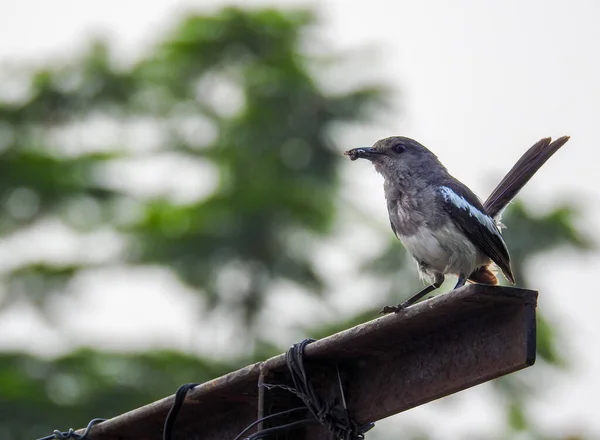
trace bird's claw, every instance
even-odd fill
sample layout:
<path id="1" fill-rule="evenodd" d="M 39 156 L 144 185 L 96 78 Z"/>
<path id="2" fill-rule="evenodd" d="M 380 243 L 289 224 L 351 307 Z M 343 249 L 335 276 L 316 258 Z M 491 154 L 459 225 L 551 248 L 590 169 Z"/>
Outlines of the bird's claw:
<path id="1" fill-rule="evenodd" d="M 392 306 L 386 306 L 378 313 L 381 315 L 389 314 L 390 313 L 398 313 L 405 308 L 400 304 L 398 305 Z"/>

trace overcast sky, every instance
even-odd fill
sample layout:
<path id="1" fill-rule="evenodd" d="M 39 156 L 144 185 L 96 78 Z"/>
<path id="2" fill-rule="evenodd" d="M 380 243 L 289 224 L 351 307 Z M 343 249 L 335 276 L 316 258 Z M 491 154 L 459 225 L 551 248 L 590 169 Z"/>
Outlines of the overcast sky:
<path id="1" fill-rule="evenodd" d="M 321 38 L 334 50 L 366 49 L 364 70 L 373 72 L 373 78 L 386 80 L 399 90 L 394 108 L 378 126 L 357 128 L 343 138 L 349 147 L 371 144 L 378 138 L 399 134 L 416 138 L 433 150 L 455 175 L 483 197 L 526 148 L 542 137 L 568 135 L 573 139 L 542 170 L 519 197 L 542 210 L 575 194 L 586 216 L 581 228 L 599 239 L 595 226 L 600 223 L 600 191 L 597 184 L 600 159 L 595 139 L 600 105 L 600 2 L 592 1 L 441 1 L 383 1 L 353 2 L 340 0 L 316 2 L 322 18 Z M 65 57 L 82 48 L 90 34 L 107 35 L 123 57 L 140 52 L 172 24 L 181 12 L 191 8 L 212 8 L 226 4 L 218 1 L 130 0 L 0 0 L 0 59 L 6 61 L 50 59 L 60 55 Z M 596 399 L 600 389 L 600 322 L 597 317 L 600 304 L 591 275 L 600 269 L 599 256 L 583 257 L 552 255 L 532 266 L 540 293 L 540 307 L 560 323 L 572 349 L 573 374 L 562 376 L 536 405 L 547 426 L 576 429 L 581 424 L 600 432 L 600 419 L 596 414 Z M 136 301 L 135 294 L 126 299 L 117 292 L 102 292 L 102 301 L 95 301 L 93 310 L 80 303 L 82 316 L 91 322 L 87 339 L 117 340 L 140 344 L 139 335 L 151 334 L 155 320 L 140 318 L 140 322 L 105 329 L 102 324 L 128 301 Z M 155 274 L 147 278 L 146 301 L 173 311 L 174 320 L 165 319 L 164 328 L 155 329 L 154 345 L 172 344 L 189 329 L 180 327 L 185 312 L 183 302 L 163 298 L 160 287 L 169 284 L 168 275 Z M 367 164 L 354 164 L 348 174 L 361 183 L 361 192 L 373 194 L 372 207 L 375 216 L 386 218 L 380 179 Z M 471 424 L 483 427 L 493 425 L 495 415 L 492 410 L 479 417 L 487 389 L 468 391 L 470 397 L 453 410 L 457 433 L 469 410 L 476 414 Z M 33 330 L 20 324 L 22 317 L 14 315 L 0 322 L 0 332 L 12 331 L 12 340 L 0 338 L 0 347 L 29 345 Z M 448 407 L 432 405 L 433 409 L 417 409 L 403 416 L 426 420 L 448 411 Z M 237 4 L 303 5 L 296 1 L 265 2 L 248 0 Z M 440 432 L 440 438 L 454 438 L 450 434 Z M 162 341 L 158 335 L 171 335 Z"/>

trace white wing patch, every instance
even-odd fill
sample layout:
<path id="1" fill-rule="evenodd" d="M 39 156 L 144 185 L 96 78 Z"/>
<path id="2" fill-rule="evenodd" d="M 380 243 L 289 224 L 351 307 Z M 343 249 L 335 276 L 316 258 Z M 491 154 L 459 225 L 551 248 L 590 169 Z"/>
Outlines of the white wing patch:
<path id="1" fill-rule="evenodd" d="M 440 191 L 446 202 L 451 203 L 458 208 L 467 211 L 471 217 L 473 217 L 489 231 L 503 240 L 496 224 L 493 219 L 479 210 L 465 199 L 454 192 L 451 188 L 444 186 L 440 187 Z"/>

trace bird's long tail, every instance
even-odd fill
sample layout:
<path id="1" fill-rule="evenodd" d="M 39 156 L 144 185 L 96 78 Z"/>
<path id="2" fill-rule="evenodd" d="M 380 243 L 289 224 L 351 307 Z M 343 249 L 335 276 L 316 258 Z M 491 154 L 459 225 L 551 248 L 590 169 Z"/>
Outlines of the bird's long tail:
<path id="1" fill-rule="evenodd" d="M 569 136 L 562 136 L 551 143 L 551 138 L 545 138 L 539 141 L 530 148 L 516 163 L 496 187 L 484 203 L 484 207 L 487 213 L 493 218 L 498 218 L 509 203 L 549 158 L 569 140 Z"/>
<path id="2" fill-rule="evenodd" d="M 491 217 L 498 220 L 503 211 L 509 203 L 549 158 L 569 140 L 569 136 L 564 136 L 552 142 L 550 138 L 541 139 L 528 150 L 523 155 L 495 188 L 484 203 L 484 208 Z M 472 282 L 487 284 L 497 284 L 498 280 L 491 265 L 481 267 L 476 270 L 469 276 L 468 280 Z M 514 284 L 514 279 L 510 271 L 506 275 L 509 280 Z"/>

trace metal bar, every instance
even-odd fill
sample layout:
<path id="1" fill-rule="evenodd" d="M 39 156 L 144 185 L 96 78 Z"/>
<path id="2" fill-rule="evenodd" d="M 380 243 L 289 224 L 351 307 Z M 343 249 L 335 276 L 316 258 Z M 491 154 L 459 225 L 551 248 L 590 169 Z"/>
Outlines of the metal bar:
<path id="1" fill-rule="evenodd" d="M 322 391 L 325 397 L 334 395 L 337 378 L 334 365 L 337 361 L 346 387 L 346 400 L 352 417 L 360 424 L 375 421 L 531 365 L 535 362 L 535 312 L 537 291 L 496 286 L 468 285 L 462 288 L 423 302 L 399 313 L 382 317 L 315 342 L 306 347 L 308 369 L 316 388 Z M 285 355 L 279 355 L 264 362 L 255 364 L 203 384 L 189 392 L 177 422 L 174 440 L 232 439 L 257 418 L 259 392 L 257 384 L 262 370 L 264 380 L 286 380 Z M 89 438 L 96 440 L 160 440 L 165 416 L 172 402 L 172 396 L 109 420 L 95 427 Z M 322 429 L 312 427 L 289 438 L 331 439 Z M 289 409 L 298 402 L 281 395 L 276 410 Z M 262 402 L 273 404 L 273 398 L 263 395 Z M 266 415 L 271 412 L 264 407 L 259 413 Z"/>

